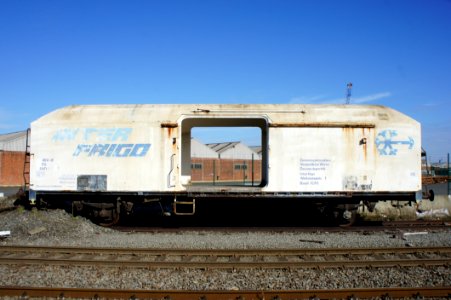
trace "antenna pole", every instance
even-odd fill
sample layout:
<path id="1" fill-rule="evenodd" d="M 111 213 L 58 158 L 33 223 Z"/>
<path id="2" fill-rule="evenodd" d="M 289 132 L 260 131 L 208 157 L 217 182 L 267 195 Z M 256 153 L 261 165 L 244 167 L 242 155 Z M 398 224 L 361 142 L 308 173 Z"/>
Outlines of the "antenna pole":
<path id="1" fill-rule="evenodd" d="M 347 86 L 346 100 L 346 104 L 350 104 L 351 97 L 352 83 L 348 83 Z"/>

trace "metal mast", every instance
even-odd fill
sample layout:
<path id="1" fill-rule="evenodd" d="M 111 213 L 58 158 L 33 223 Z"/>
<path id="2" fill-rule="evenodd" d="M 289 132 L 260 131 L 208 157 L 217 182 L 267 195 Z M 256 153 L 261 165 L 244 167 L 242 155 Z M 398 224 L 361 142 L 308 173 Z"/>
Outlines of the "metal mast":
<path id="1" fill-rule="evenodd" d="M 350 104 L 351 97 L 352 83 L 348 83 L 347 86 L 346 100 L 346 104 Z"/>

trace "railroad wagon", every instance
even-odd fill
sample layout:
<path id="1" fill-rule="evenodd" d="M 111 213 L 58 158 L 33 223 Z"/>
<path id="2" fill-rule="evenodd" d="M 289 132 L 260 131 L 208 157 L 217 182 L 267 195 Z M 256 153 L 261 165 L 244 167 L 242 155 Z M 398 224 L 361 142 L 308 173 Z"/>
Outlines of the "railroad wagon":
<path id="1" fill-rule="evenodd" d="M 75 212 L 87 210 L 104 223 L 115 223 L 122 213 L 130 213 L 137 204 L 147 203 L 156 206 L 162 215 L 183 215 L 196 213 L 196 201 L 214 201 L 218 199 L 232 199 L 242 201 L 272 199 L 291 199 L 295 201 L 306 201 L 342 209 L 347 219 L 359 203 L 371 204 L 379 200 L 395 199 L 413 201 L 421 196 L 421 128 L 417 121 L 395 110 L 381 106 L 359 105 L 303 105 L 299 104 L 261 105 L 214 104 L 158 105 L 90 105 L 70 106 L 56 110 L 31 123 L 30 201 L 42 205 L 60 201 L 69 202 Z M 246 158 L 211 154 L 202 160 L 192 155 L 193 138 L 203 140 L 205 133 L 220 143 L 228 142 L 224 129 L 238 135 L 249 131 L 253 133 L 249 148 L 258 149 L 258 154 Z M 197 175 L 202 168 L 208 169 L 203 180 L 197 180 Z M 236 180 L 223 180 L 227 171 L 231 179 L 237 173 Z M 228 164 L 230 171 L 223 170 Z"/>

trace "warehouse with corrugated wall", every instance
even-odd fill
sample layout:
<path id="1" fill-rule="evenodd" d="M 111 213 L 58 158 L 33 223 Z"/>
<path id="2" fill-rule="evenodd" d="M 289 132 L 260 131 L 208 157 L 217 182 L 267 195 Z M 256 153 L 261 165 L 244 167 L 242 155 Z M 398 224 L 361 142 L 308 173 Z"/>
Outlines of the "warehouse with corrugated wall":
<path id="1" fill-rule="evenodd" d="M 24 186 L 24 177 L 25 155 L 27 143 L 27 130 L 23 131 L 5 134 L 0 135 L 0 186 Z M 29 165 L 27 165 L 28 169 Z"/>
<path id="2" fill-rule="evenodd" d="M 227 184 L 252 186 L 261 184 L 261 165 L 262 163 L 260 154 L 241 142 L 230 142 L 203 144 L 192 137 L 191 142 L 191 182 L 194 184 Z"/>

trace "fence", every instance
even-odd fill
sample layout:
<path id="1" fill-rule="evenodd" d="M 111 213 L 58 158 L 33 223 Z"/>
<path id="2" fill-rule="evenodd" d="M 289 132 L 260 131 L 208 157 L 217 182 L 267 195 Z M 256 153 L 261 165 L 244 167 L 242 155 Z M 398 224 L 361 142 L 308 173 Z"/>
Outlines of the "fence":
<path id="1" fill-rule="evenodd" d="M 247 159 L 233 159 L 227 158 L 223 159 L 219 158 L 191 158 L 191 180 L 192 184 L 221 185 L 257 186 L 261 183 L 262 178 L 262 161 L 251 156 Z"/>

